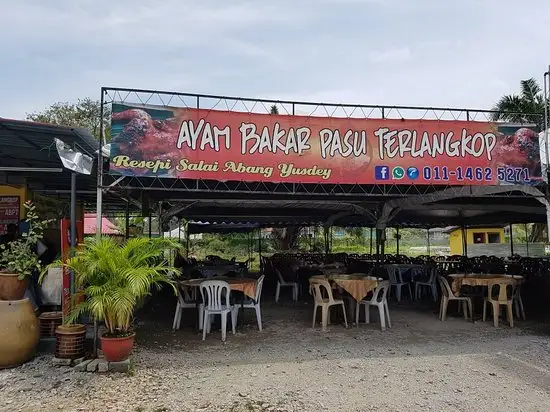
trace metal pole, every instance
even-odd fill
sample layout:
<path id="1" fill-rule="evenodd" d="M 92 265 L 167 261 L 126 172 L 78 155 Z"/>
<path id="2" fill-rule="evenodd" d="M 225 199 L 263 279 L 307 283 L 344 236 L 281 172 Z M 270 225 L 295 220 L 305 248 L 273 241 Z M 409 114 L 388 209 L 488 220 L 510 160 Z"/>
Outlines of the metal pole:
<path id="1" fill-rule="evenodd" d="M 511 256 L 515 255 L 514 254 L 513 239 L 513 226 L 510 222 L 509 228 L 510 232 L 510 248 Z"/>
<path id="2" fill-rule="evenodd" d="M 467 231 L 464 225 L 462 225 L 461 230 L 462 234 L 463 250 L 463 256 L 466 257 L 467 257 L 468 250 L 467 249 Z"/>
<path id="3" fill-rule="evenodd" d="M 126 239 L 129 239 L 130 235 L 130 216 L 129 218 L 130 212 L 130 204 L 129 200 L 127 200 L 125 214 L 125 235 Z"/>
<path id="4" fill-rule="evenodd" d="M 163 227 L 162 214 L 163 207 L 163 203 L 161 200 L 159 203 L 158 222 L 158 236 L 162 238 L 163 237 L 164 237 Z"/>
<path id="5" fill-rule="evenodd" d="M 427 232 L 427 252 L 428 256 L 431 256 L 430 243 L 430 230 L 428 227 Z"/>
<path id="6" fill-rule="evenodd" d="M 190 258 L 189 257 L 190 238 L 189 227 L 189 222 L 187 222 L 185 231 L 186 239 L 186 259 Z"/>
<path id="7" fill-rule="evenodd" d="M 549 171 L 548 169 L 550 162 L 550 155 L 548 149 L 549 149 L 548 140 L 548 126 L 549 128 L 548 121 L 548 88 L 550 85 L 548 81 L 547 82 L 547 77 L 550 77 L 550 64 L 547 71 L 544 75 L 544 135 L 545 147 L 546 169 L 545 171 L 547 176 Z"/>
<path id="8" fill-rule="evenodd" d="M 259 228 L 258 231 L 258 245 L 259 259 L 261 263 L 262 257 L 262 235 L 261 228 Z"/>
<path id="9" fill-rule="evenodd" d="M 528 225 L 526 224 L 524 225 L 525 229 L 526 245 L 526 252 L 528 258 L 529 256 L 529 240 Z"/>
<path id="10" fill-rule="evenodd" d="M 70 237 L 71 249 L 75 248 L 77 244 L 76 216 L 76 173 L 72 171 L 71 176 L 71 184 L 70 207 L 70 226 L 71 224 Z M 75 292 L 75 289 L 74 284 L 75 284 L 73 271 L 69 269 L 70 283 L 70 292 L 72 296 Z"/>
<path id="11" fill-rule="evenodd" d="M 148 234 L 149 240 L 152 236 L 152 213 L 151 209 L 149 209 L 148 224 Z"/>
<path id="12" fill-rule="evenodd" d="M 373 229 L 374 228 L 370 227 L 370 250 L 369 254 L 372 255 L 373 251 Z"/>
<path id="13" fill-rule="evenodd" d="M 104 135 L 104 96 L 105 92 L 104 88 L 101 88 L 100 111 L 100 127 L 99 148 L 98 152 L 97 175 L 97 187 L 96 210 L 96 237 L 99 239 L 102 233 L 102 197 L 103 191 L 102 187 L 103 183 L 103 161 L 102 148 L 105 140 Z M 95 346 L 96 342 L 94 340 L 94 354 L 95 352 Z"/>
<path id="14" fill-rule="evenodd" d="M 399 245 L 400 247 L 399 231 L 399 227 L 396 227 L 396 252 L 398 256 L 400 254 L 400 250 Z"/>

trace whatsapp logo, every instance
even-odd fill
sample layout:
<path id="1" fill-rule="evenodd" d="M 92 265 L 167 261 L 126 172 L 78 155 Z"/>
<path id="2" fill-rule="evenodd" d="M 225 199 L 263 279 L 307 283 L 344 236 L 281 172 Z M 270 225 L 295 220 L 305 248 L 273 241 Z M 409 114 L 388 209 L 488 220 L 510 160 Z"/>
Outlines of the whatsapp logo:
<path id="1" fill-rule="evenodd" d="M 404 175 L 405 177 L 405 172 L 403 168 L 398 166 L 399 167 L 394 167 L 392 170 L 392 175 L 393 179 L 403 179 Z"/>

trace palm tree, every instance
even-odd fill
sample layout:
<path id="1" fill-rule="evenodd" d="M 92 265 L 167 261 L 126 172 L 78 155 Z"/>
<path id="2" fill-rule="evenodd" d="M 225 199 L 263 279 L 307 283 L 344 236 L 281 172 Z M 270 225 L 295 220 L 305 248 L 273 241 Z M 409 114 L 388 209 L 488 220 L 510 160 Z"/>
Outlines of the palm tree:
<path id="1" fill-rule="evenodd" d="M 520 81 L 521 90 L 520 94 L 504 95 L 493 108 L 495 112 L 492 116 L 492 120 L 497 121 L 505 121 L 523 124 L 524 123 L 531 123 L 536 124 L 539 130 L 544 130 L 545 127 L 543 114 L 545 109 L 545 101 L 541 87 L 534 78 Z M 539 242 L 544 240 L 544 235 L 546 228 L 546 224 L 534 224 L 529 238 L 529 242 Z"/>
<path id="2" fill-rule="evenodd" d="M 521 89 L 520 94 L 504 95 L 493 108 L 495 112 L 492 116 L 492 120 L 497 121 L 505 121 L 517 123 L 533 123 L 537 125 L 539 130 L 543 130 L 544 97 L 540 86 L 534 78 L 520 81 Z"/>

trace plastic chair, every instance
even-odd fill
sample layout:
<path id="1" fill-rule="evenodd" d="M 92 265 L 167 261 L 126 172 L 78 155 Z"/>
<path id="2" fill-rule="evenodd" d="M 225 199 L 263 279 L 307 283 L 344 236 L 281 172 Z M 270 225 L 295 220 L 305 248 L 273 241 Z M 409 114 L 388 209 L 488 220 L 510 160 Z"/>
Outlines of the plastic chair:
<path id="1" fill-rule="evenodd" d="M 200 289 L 204 305 L 203 326 L 203 340 L 205 340 L 207 333 L 210 333 L 211 320 L 211 316 L 216 315 L 221 315 L 221 325 L 222 341 L 226 341 L 227 317 L 230 312 L 232 315 L 232 331 L 234 335 L 236 332 L 236 324 L 235 307 L 230 302 L 231 287 L 227 282 L 223 281 L 210 280 L 200 283 Z"/>
<path id="2" fill-rule="evenodd" d="M 493 312 L 493 322 L 495 327 L 498 327 L 500 311 L 500 306 L 506 306 L 507 317 L 510 327 L 514 327 L 513 320 L 513 311 L 512 307 L 513 303 L 514 285 L 507 283 L 500 283 L 497 282 L 488 284 L 488 293 L 486 298 L 485 298 L 483 310 L 483 321 L 486 321 L 487 305 L 491 304 Z"/>
<path id="3" fill-rule="evenodd" d="M 438 280 L 441 286 L 442 294 L 440 306 L 439 319 L 443 322 L 446 318 L 447 310 L 449 301 L 457 301 L 459 306 L 459 311 L 462 304 L 465 319 L 468 319 L 468 308 L 473 319 L 472 301 L 470 297 L 464 296 L 455 295 L 452 290 L 446 278 L 438 275 Z"/>
<path id="4" fill-rule="evenodd" d="M 388 273 L 391 287 L 394 287 L 396 291 L 396 297 L 398 302 L 400 302 L 402 294 L 402 287 L 406 285 L 408 287 L 409 295 L 413 300 L 412 290 L 409 282 L 404 282 L 402 278 L 401 272 L 399 268 L 388 268 Z"/>
<path id="5" fill-rule="evenodd" d="M 298 299 L 299 283 L 297 282 L 290 282 L 285 280 L 282 275 L 279 269 L 278 269 L 274 267 L 274 271 L 275 271 L 278 277 L 277 285 L 276 287 L 275 302 L 278 303 L 280 294 L 280 289 L 284 287 L 292 287 L 293 289 L 293 301 L 297 301 Z"/>
<path id="6" fill-rule="evenodd" d="M 235 321 L 237 321 L 239 309 L 242 307 L 244 309 L 254 309 L 256 314 L 259 331 L 262 331 L 262 327 L 261 310 L 260 304 L 261 296 L 265 275 L 262 275 L 257 281 L 255 299 L 246 299 L 242 305 L 235 305 Z"/>
<path id="7" fill-rule="evenodd" d="M 378 308 L 381 327 L 382 332 L 386 330 L 386 318 L 389 329 L 391 327 L 391 323 L 387 300 L 387 294 L 390 287 L 390 282 L 386 280 L 387 281 L 380 281 L 370 300 L 364 300 L 356 303 L 356 324 L 359 325 L 359 319 L 360 305 L 365 305 L 365 323 L 370 324 L 370 306 L 375 306 Z"/>
<path id="8" fill-rule="evenodd" d="M 415 284 L 415 299 L 419 299 L 421 295 L 421 288 L 430 288 L 432 296 L 434 302 L 437 302 L 438 298 L 438 294 L 436 282 L 437 276 L 437 268 L 432 266 L 429 270 L 429 274 L 428 279 L 424 280 L 416 281 Z"/>
<path id="9" fill-rule="evenodd" d="M 314 299 L 314 307 L 312 328 L 315 328 L 317 310 L 320 306 L 322 310 L 322 330 L 326 331 L 329 320 L 329 311 L 331 306 L 337 305 L 342 307 L 346 329 L 348 326 L 344 302 L 342 299 L 335 300 L 332 293 L 332 289 L 330 284 L 327 280 L 317 279 L 309 279 L 310 286 Z M 322 289 L 324 289 L 327 297 L 324 297 Z"/>
<path id="10" fill-rule="evenodd" d="M 197 308 L 196 296 L 191 295 L 196 295 L 194 287 L 191 291 L 190 287 L 179 284 L 177 286 L 177 303 L 175 311 L 173 325 L 172 330 L 179 330 L 180 326 L 183 309 L 193 309 Z M 202 329 L 203 323 L 203 309 L 201 304 L 199 310 L 199 328 Z"/>

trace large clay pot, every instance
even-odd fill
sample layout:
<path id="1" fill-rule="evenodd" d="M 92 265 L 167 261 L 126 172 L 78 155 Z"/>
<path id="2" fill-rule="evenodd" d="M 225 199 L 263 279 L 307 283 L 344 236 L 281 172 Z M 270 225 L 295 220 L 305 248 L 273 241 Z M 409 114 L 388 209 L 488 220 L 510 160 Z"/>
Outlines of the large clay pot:
<path id="1" fill-rule="evenodd" d="M 112 362 L 117 362 L 125 360 L 129 357 L 133 347 L 135 335 L 135 332 L 130 335 L 125 337 L 105 337 L 103 336 L 100 338 L 101 342 L 101 350 L 102 350 L 106 360 Z"/>
<path id="2" fill-rule="evenodd" d="M 9 301 L 15 300 L 19 300 L 23 299 L 24 295 L 29 283 L 28 279 L 19 280 L 17 274 L 7 273 L 0 272 L 0 300 Z"/>
<path id="3" fill-rule="evenodd" d="M 31 359 L 34 355 L 39 342 L 39 327 L 38 320 L 32 305 L 28 299 L 5 301 L 0 301 L 0 368 L 4 368 L 17 366 Z"/>

